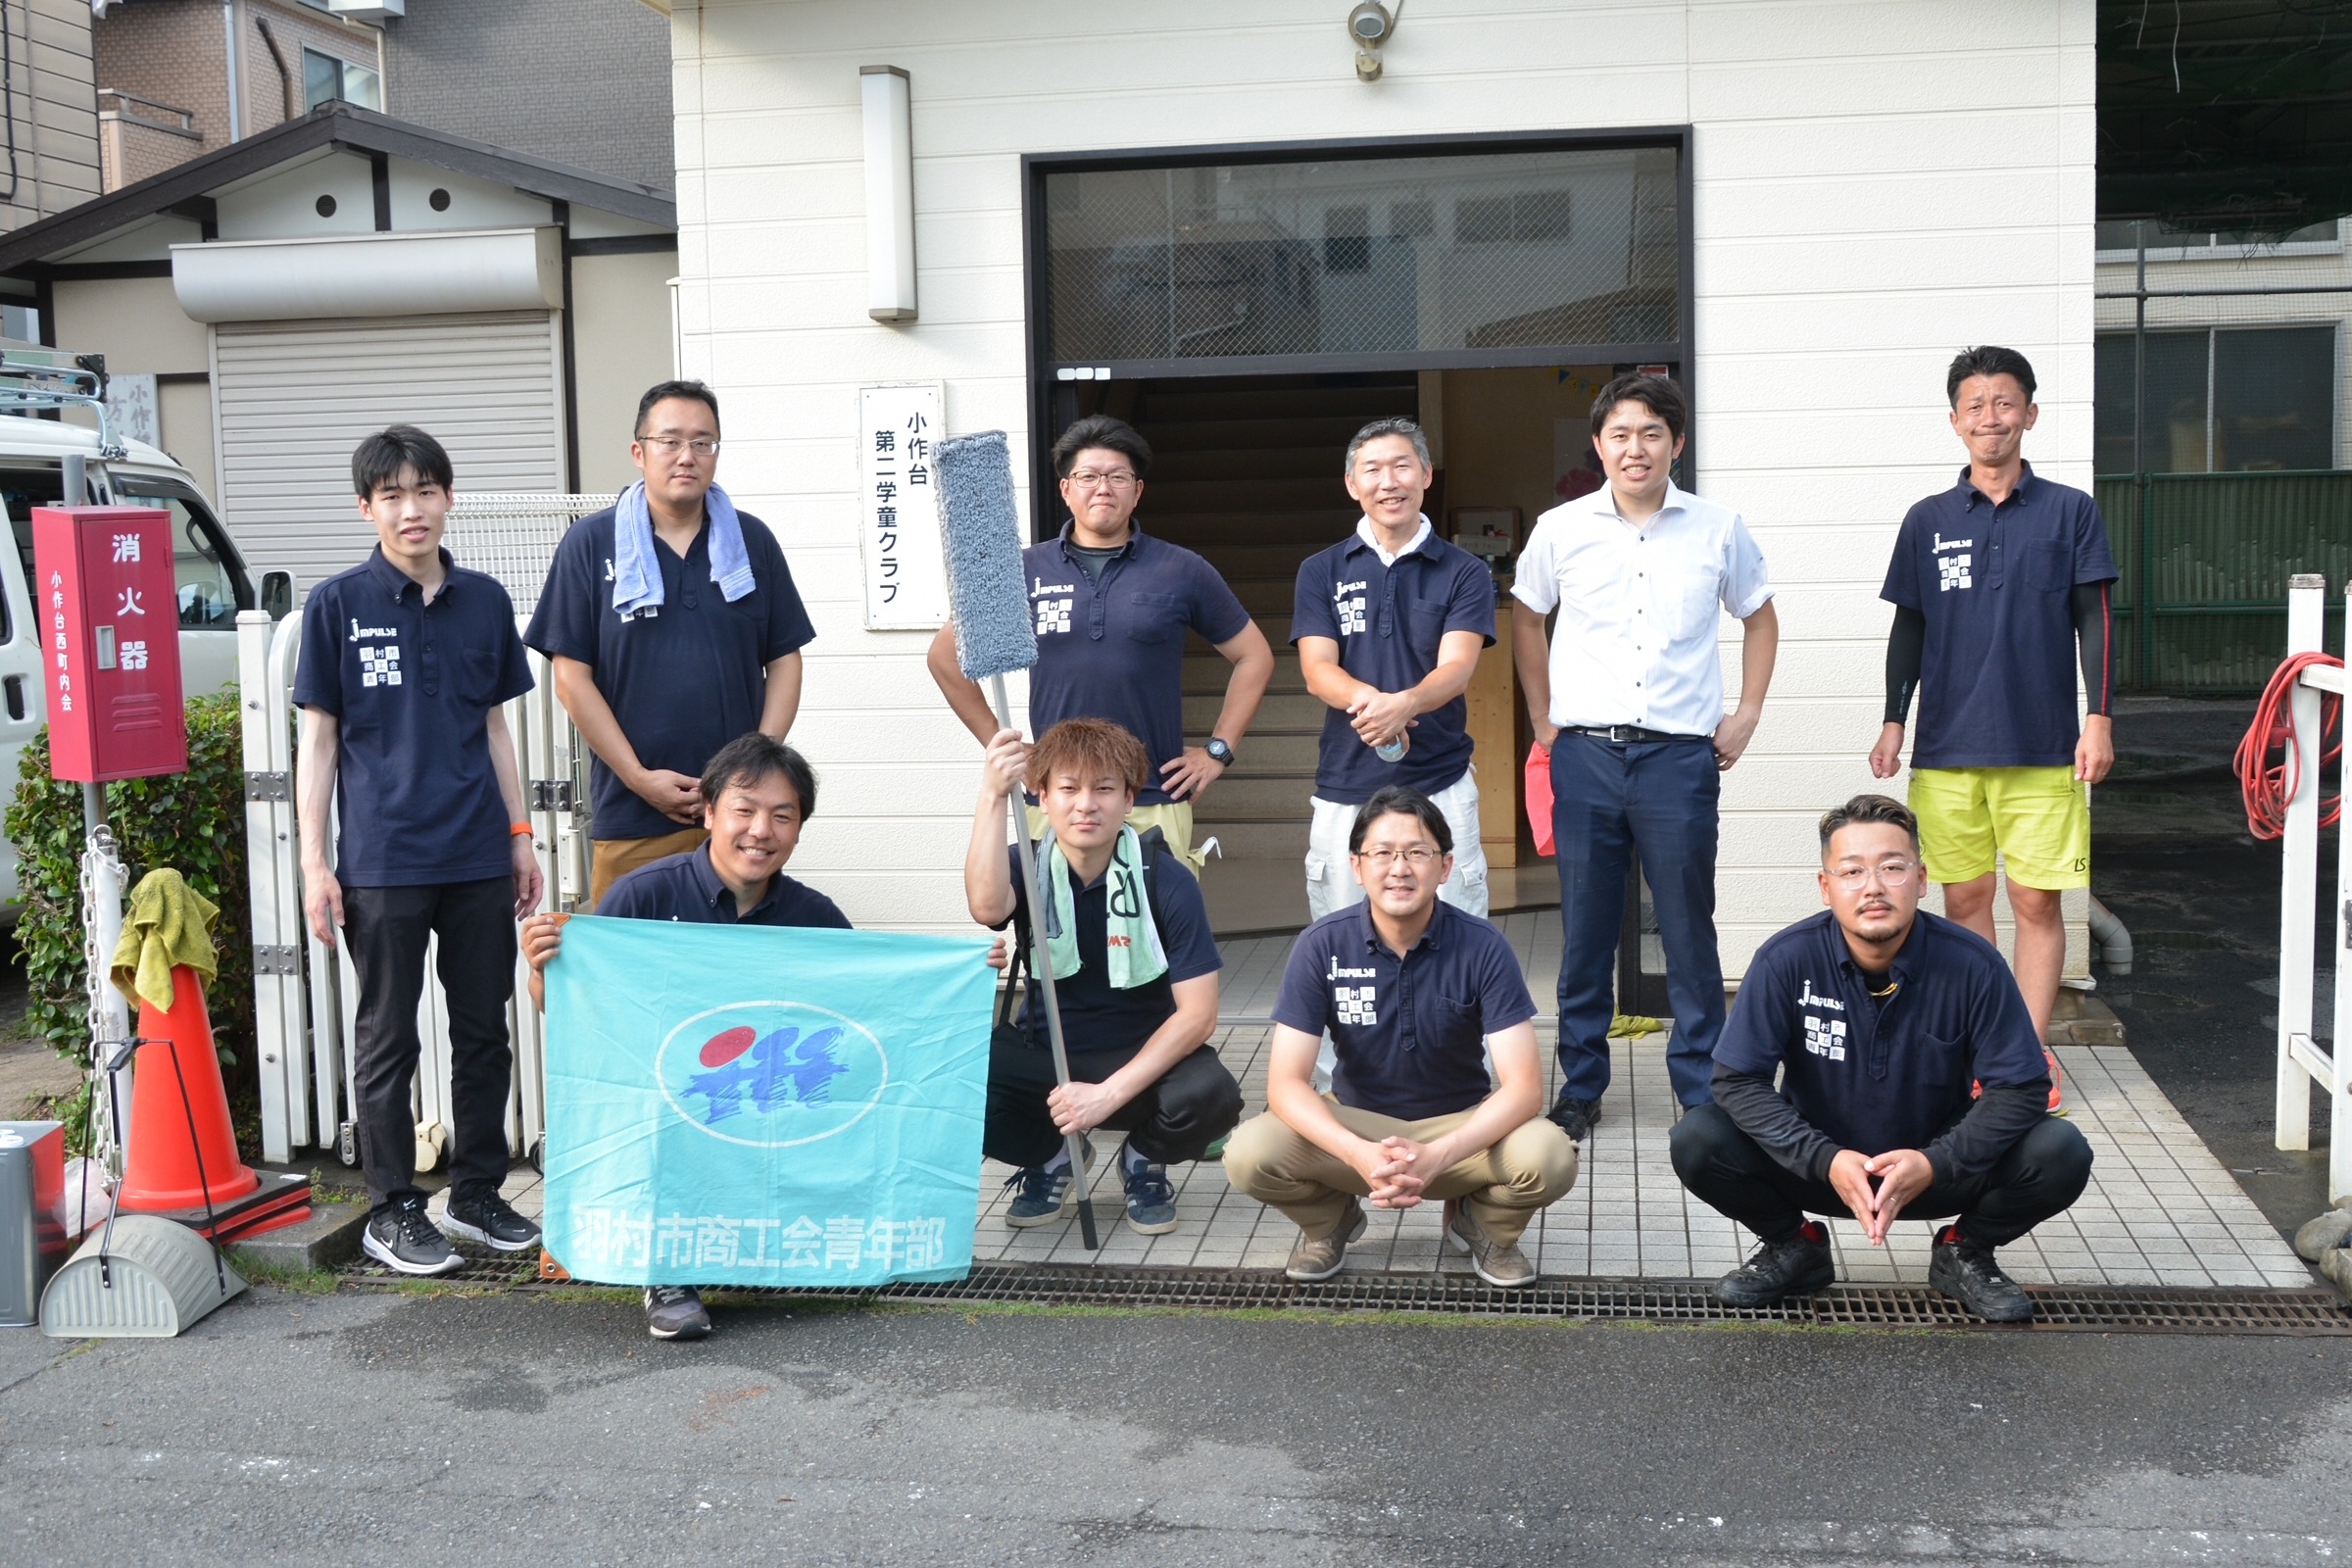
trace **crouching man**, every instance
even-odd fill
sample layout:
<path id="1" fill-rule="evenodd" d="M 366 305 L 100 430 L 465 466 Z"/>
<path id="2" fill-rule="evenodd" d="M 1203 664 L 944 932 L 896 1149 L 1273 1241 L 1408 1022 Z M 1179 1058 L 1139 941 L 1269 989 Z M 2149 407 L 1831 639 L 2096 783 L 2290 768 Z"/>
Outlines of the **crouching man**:
<path id="1" fill-rule="evenodd" d="M 1120 1160 L 1128 1224 L 1143 1235 L 1170 1232 L 1178 1224 L 1167 1164 L 1197 1160 L 1240 1120 L 1240 1086 L 1206 1043 L 1215 1027 L 1220 960 L 1198 880 L 1158 833 L 1139 835 L 1126 820 L 1151 771 L 1143 742 L 1109 720 L 1080 717 L 1054 724 L 1031 748 L 1012 730 L 998 731 L 988 747 L 964 873 L 968 907 L 976 921 L 996 929 L 1012 921 L 1023 954 L 1035 956 L 1016 845 L 1005 844 L 1008 799 L 1025 783 L 1040 799 L 1052 834 L 1039 846 L 1038 880 L 1047 908 L 1045 945 L 1055 986 L 1072 1082 L 1056 1087 L 1041 986 L 1030 985 L 1021 1030 L 1000 1030 L 991 1052 L 983 1152 L 1016 1167 L 1004 1221 L 1013 1228 L 1045 1224 L 1075 1210 L 1066 1136 L 1103 1127 L 1128 1133 Z"/>
<path id="2" fill-rule="evenodd" d="M 619 877 L 596 906 L 600 916 L 698 923 L 851 929 L 851 923 L 830 899 L 782 872 L 816 806 L 816 780 L 808 764 L 794 748 L 763 733 L 752 732 L 726 744 L 710 759 L 698 785 L 707 838 L 699 848 L 659 858 Z M 657 1340 L 699 1339 L 710 1333 L 711 1321 L 698 1292 L 681 1286 L 654 1286 L 644 1292 L 649 1331 Z M 534 1004 L 544 1008 L 544 969 L 560 956 L 565 914 L 541 914 L 524 923 L 522 949 L 531 969 L 529 989 Z"/>
<path id="3" fill-rule="evenodd" d="M 1302 1232 L 1286 1267 L 1290 1279 L 1312 1282 L 1334 1276 L 1367 1221 L 1358 1198 L 1384 1208 L 1407 1208 L 1433 1197 L 1445 1201 L 1444 1233 L 1491 1285 L 1519 1288 L 1537 1277 L 1518 1242 L 1538 1212 L 1572 1189 L 1578 1172 L 1578 1147 L 1544 1112 L 1544 1078 L 1532 1020 L 1536 1012 L 1514 952 L 1495 926 L 1438 900 L 1454 864 L 1448 818 L 1429 798 L 1404 786 L 1379 789 L 1358 810 L 1348 841 L 1352 873 L 1368 897 L 1308 926 L 1292 950 L 1276 1009 L 1267 1089 L 1270 1110 L 1242 1126 L 1229 1142 L 1224 1163 L 1234 1187 L 1283 1211 Z M 1319 1039 L 1328 1030 L 1337 1054 L 1330 1098 L 1312 1088 Z"/>
<path id="4" fill-rule="evenodd" d="M 1997 1266 L 1994 1250 L 2071 1205 L 2087 1184 L 2092 1152 L 2077 1128 L 2046 1113 L 2050 1082 L 2035 1025 L 1997 949 L 1961 925 L 1918 910 L 1922 873 L 1916 817 L 1885 796 L 1860 795 L 1823 816 L 1821 890 L 1829 910 L 1773 936 L 1755 955 L 1714 1056 L 1713 1103 L 1692 1108 L 1671 1133 L 1673 1166 L 1690 1192 L 1759 1236 L 1763 1244 L 1746 1264 L 1718 1281 L 1716 1298 L 1733 1306 L 1760 1306 L 1830 1285 L 1836 1274 L 1827 1228 L 1807 1215 L 1849 1211 L 1877 1247 L 1897 1219 L 1958 1218 L 1936 1234 L 1929 1284 L 1988 1321 L 2023 1322 L 2034 1314 L 2032 1298 Z"/>

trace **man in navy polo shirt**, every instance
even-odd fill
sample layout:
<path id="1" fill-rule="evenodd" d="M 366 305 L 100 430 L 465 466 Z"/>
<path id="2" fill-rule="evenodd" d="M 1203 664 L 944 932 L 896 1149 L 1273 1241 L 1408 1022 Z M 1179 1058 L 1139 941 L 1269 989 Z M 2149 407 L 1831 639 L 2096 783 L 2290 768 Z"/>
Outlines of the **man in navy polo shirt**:
<path id="1" fill-rule="evenodd" d="M 1129 1133 L 1119 1160 L 1129 1226 L 1141 1234 L 1163 1234 L 1178 1226 L 1168 1163 L 1197 1160 L 1241 1119 L 1243 1093 L 1212 1046 L 1221 961 L 1197 878 L 1156 835 L 1138 834 L 1129 819 L 1135 796 L 1147 777 L 1148 757 L 1139 739 L 1108 720 L 1077 717 L 1053 726 L 1028 748 L 1014 729 L 999 730 L 989 747 L 963 871 L 968 909 L 976 921 L 993 929 L 1012 924 L 1035 968 L 1033 918 L 1014 845 L 1005 845 L 1007 801 L 1023 785 L 1041 800 L 1052 835 L 1038 847 L 1037 882 L 1048 903 L 1045 947 L 1053 968 L 1071 1082 L 1056 1084 L 1041 987 L 1031 986 L 1021 1030 L 999 1030 L 992 1046 L 983 1152 L 1014 1168 L 1004 1223 L 1016 1228 L 1056 1222 L 1076 1209 L 1066 1137 L 1102 1127 Z"/>
<path id="2" fill-rule="evenodd" d="M 556 693 L 592 751 L 592 908 L 628 870 L 697 846 L 705 836 L 697 779 L 717 749 L 750 730 L 784 738 L 797 715 L 802 684 L 802 649 L 814 634 L 782 552 L 761 520 L 737 511 L 713 480 L 720 439 L 716 396 L 701 382 L 669 381 L 653 386 L 640 401 L 631 454 L 643 476 L 612 508 L 579 520 L 561 543 L 524 640 L 552 661 Z"/>
<path id="3" fill-rule="evenodd" d="M 1438 891 L 1443 901 L 1482 917 L 1490 906 L 1465 691 L 1483 650 L 1494 641 L 1494 586 L 1488 565 L 1436 534 L 1420 508 L 1434 472 L 1426 436 L 1412 420 L 1396 417 L 1372 421 L 1352 437 L 1345 459 L 1345 484 L 1364 511 L 1350 537 L 1307 559 L 1298 573 L 1292 634 L 1308 691 L 1328 706 L 1320 741 L 1305 870 L 1310 916 L 1319 918 L 1363 899 L 1363 887 L 1349 872 L 1349 841 L 1358 808 L 1384 787 L 1400 784 L 1430 797 L 1445 815 L 1457 850 L 1454 873 Z"/>
<path id="4" fill-rule="evenodd" d="M 1293 1280 L 1324 1280 L 1341 1270 L 1348 1246 L 1368 1224 L 1358 1198 L 1384 1208 L 1410 1208 L 1429 1197 L 1443 1200 L 1445 1241 L 1467 1251 L 1479 1276 L 1500 1287 L 1525 1286 L 1537 1272 L 1517 1244 L 1537 1212 L 1572 1189 L 1578 1170 L 1577 1145 L 1544 1115 L 1543 1072 L 1532 1022 L 1535 1012 L 1514 950 L 1489 921 L 1441 904 L 1440 891 L 1453 865 L 1451 826 L 1433 801 L 1403 786 L 1386 786 L 1359 808 L 1348 838 L 1352 872 L 1369 897 L 1311 924 L 1293 947 L 1276 1008 L 1267 1085 L 1269 1111 L 1244 1124 L 1229 1140 L 1224 1161 L 1234 1187 L 1283 1210 L 1301 1230 L 1286 1269 Z M 1337 1059 L 1328 1099 L 1312 1086 L 1320 1038 L 1328 1030 Z"/>
<path id="5" fill-rule="evenodd" d="M 849 929 L 852 925 L 831 900 L 783 872 L 816 805 L 816 779 L 797 750 L 757 730 L 728 743 L 710 759 L 698 785 L 710 837 L 700 846 L 642 866 L 616 881 L 596 911 L 603 916 L 697 923 Z M 700 1339 L 711 1332 L 710 1318 L 697 1291 L 680 1286 L 656 1286 L 643 1293 L 650 1334 L 659 1340 Z M 523 953 L 531 968 L 529 991 L 534 1004 L 544 1008 L 544 968 L 560 956 L 565 914 L 541 914 L 523 927 Z"/>
<path id="6" fill-rule="evenodd" d="M 1141 434 L 1115 416 L 1092 416 L 1073 423 L 1054 445 L 1053 461 L 1071 518 L 1057 539 L 1028 547 L 1023 555 L 1039 656 L 1029 674 L 1030 729 L 1040 735 L 1066 718 L 1100 716 L 1142 739 L 1152 767 L 1129 820 L 1139 833 L 1155 826 L 1196 870 L 1207 857 L 1192 850 L 1194 807 L 1234 761 L 1274 670 L 1267 640 L 1217 571 L 1195 552 L 1147 536 L 1135 520 L 1152 454 Z M 1181 677 L 1188 628 L 1214 646 L 1232 666 L 1220 714 L 1202 746 L 1186 745 Z M 979 684 L 960 673 L 952 622 L 937 633 L 928 665 L 951 707 L 985 748 L 999 731 L 998 716 Z M 1042 831 L 1043 817 L 1032 808 L 1033 830 Z"/>
<path id="7" fill-rule="evenodd" d="M 2077 1128 L 2045 1111 L 2049 1080 L 2039 1040 L 2013 980 L 1991 944 L 1958 924 L 1918 910 L 1922 878 L 1917 822 L 1908 808 L 1885 796 L 1862 795 L 1823 816 L 1821 892 L 1829 910 L 1777 933 L 1755 954 L 1715 1054 L 1714 1103 L 1691 1108 L 1674 1128 L 1669 1142 L 1675 1170 L 1690 1193 L 1760 1236 L 1763 1246 L 1714 1289 L 1726 1304 L 1756 1307 L 1826 1287 L 1836 1276 L 1827 1228 L 1806 1215 L 1850 1212 L 1876 1247 L 1897 1219 L 1959 1218 L 1936 1232 L 1929 1283 L 1985 1319 L 2014 1323 L 2034 1316 L 2033 1300 L 1999 1269 L 1993 1251 L 2069 1206 L 2087 1184 L 2092 1152 Z"/>
<path id="8" fill-rule="evenodd" d="M 396 425 L 360 443 L 352 459 L 359 508 L 379 541 L 366 563 L 320 582 L 306 600 L 293 700 L 305 711 L 300 759 L 302 861 L 306 912 L 313 934 L 331 948 L 339 930 L 358 974 L 353 1113 L 372 1206 L 362 1240 L 368 1253 L 404 1274 L 434 1275 L 463 1266 L 416 1184 L 416 1131 L 410 1095 L 420 1048 L 417 1021 L 428 939 L 436 938 L 451 1039 L 452 1181 L 443 1229 L 506 1252 L 538 1245 L 539 1228 L 514 1211 L 498 1193 L 508 1168 L 504 1120 L 511 1065 L 507 1020 L 515 953 L 514 920 L 536 908 L 542 891 L 514 746 L 501 704 L 533 688 L 509 595 L 495 578 L 459 567 L 440 545 L 453 489 L 450 460 L 438 441 L 415 426 Z M 341 836 L 331 867 L 326 838 L 331 806 L 339 811 Z"/>
<path id="9" fill-rule="evenodd" d="M 1896 607 L 1888 641 L 1885 723 L 1869 759 L 1875 777 L 1890 778 L 1901 768 L 1904 726 L 1915 688 L 1920 710 L 1909 800 L 1919 818 L 1928 874 L 1943 887 L 1946 914 L 1992 941 L 1996 858 L 2005 865 L 2015 935 L 2015 974 L 2037 1031 L 2045 1040 L 2066 957 L 2062 891 L 2089 886 L 2090 825 L 2087 793 L 2113 766 L 2110 587 L 2118 575 L 2097 504 L 2084 492 L 2036 476 L 2022 457 L 2022 440 L 2036 420 L 2034 371 L 2015 350 L 1988 346 L 1963 351 L 1946 372 L 1951 423 L 1971 454 L 1955 487 L 1915 504 L 1902 522 L 1881 596 Z M 2078 725 L 2077 655 L 2088 715 Z"/>

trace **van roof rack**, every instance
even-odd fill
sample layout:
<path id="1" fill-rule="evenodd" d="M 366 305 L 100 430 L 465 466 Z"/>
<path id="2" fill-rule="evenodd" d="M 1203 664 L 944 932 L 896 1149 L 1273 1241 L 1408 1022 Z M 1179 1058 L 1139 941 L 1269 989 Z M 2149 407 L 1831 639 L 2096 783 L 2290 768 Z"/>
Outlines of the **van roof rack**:
<path id="1" fill-rule="evenodd" d="M 105 461 L 119 461 L 127 456 L 126 449 L 115 433 L 104 395 L 107 380 L 104 356 L 42 348 L 10 347 L 0 348 L 0 414 L 24 415 L 75 407 L 92 409 L 98 423 L 98 456 Z"/>

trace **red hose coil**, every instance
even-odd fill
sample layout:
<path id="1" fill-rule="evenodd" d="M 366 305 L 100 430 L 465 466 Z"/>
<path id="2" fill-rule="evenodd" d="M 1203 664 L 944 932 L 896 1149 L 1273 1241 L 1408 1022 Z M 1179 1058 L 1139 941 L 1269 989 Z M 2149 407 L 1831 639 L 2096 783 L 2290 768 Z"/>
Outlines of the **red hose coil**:
<path id="1" fill-rule="evenodd" d="M 2253 722 L 2233 758 L 2251 833 L 2258 840 L 2278 839 L 2284 833 L 2287 805 L 2300 786 L 2304 760 L 2292 730 L 2291 702 L 2304 670 L 2319 666 L 2343 667 L 2343 661 L 2321 652 L 2291 655 L 2274 674 L 2259 701 Z M 2323 693 L 2320 732 L 2324 749 L 2319 765 L 2323 768 L 2343 751 L 2339 728 L 2341 698 L 2333 693 Z M 2341 795 L 2321 799 L 2321 827 L 2335 826 L 2342 812 Z"/>

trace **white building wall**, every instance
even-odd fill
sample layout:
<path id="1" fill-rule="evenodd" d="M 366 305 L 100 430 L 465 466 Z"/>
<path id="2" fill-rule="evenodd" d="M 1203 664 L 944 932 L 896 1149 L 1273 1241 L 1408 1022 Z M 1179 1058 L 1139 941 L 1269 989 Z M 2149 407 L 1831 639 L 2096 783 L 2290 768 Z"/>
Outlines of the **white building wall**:
<path id="1" fill-rule="evenodd" d="M 2043 474 L 2087 486 L 2091 452 L 2094 0 L 1850 0 L 1846 3 L 1604 4 L 1568 0 L 1412 0 L 1374 85 L 1357 82 L 1340 0 L 1210 0 L 1076 21 L 1047 0 L 680 0 L 674 15 L 682 373 L 709 377 L 726 405 L 722 484 L 778 531 L 816 622 L 798 739 L 826 776 L 826 802 L 795 862 L 861 924 L 966 929 L 958 882 L 977 755 L 923 672 L 921 636 L 861 630 L 855 522 L 855 388 L 867 381 L 940 378 L 953 432 L 1004 426 L 1027 474 L 1021 153 L 1460 132 L 1693 125 L 1696 218 L 1695 415 L 1702 491 L 1746 513 L 1781 583 L 1782 659 L 1754 751 L 1727 779 L 1719 908 L 1727 970 L 1737 975 L 1761 938 L 1817 906 L 1812 819 L 1870 780 L 1863 758 L 1878 730 L 1886 609 L 1876 597 L 1894 527 L 1912 500 L 1947 484 L 1964 455 L 1945 422 L 1943 368 L 1959 346 L 1991 340 L 2020 348 L 2040 372 L 2042 417 L 2028 452 Z M 894 64 L 912 74 L 920 320 L 887 327 L 865 318 L 858 67 Z M 1726 621 L 1726 657 L 1737 686 L 1738 627 Z"/>

